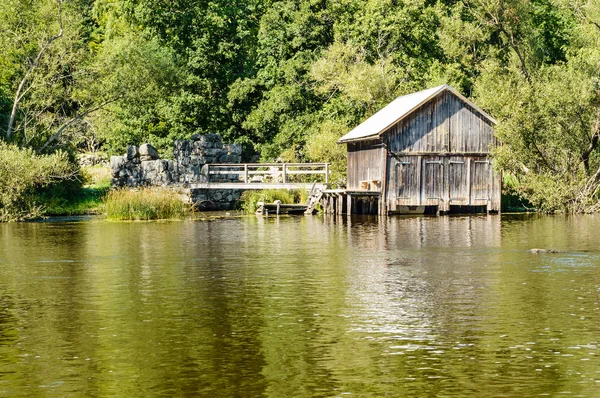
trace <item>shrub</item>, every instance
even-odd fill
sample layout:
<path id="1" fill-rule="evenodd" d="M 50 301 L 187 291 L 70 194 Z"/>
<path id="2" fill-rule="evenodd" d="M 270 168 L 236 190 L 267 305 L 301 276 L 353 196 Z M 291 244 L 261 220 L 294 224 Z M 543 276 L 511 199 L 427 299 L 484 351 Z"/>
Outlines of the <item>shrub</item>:
<path id="1" fill-rule="evenodd" d="M 0 221 L 14 221 L 38 217 L 43 214 L 43 208 L 37 196 L 39 192 L 70 180 L 74 180 L 77 173 L 77 166 L 69 162 L 67 154 L 63 152 L 59 152 L 49 155 L 36 155 L 31 149 L 21 148 L 0 141 Z"/>
<path id="2" fill-rule="evenodd" d="M 286 204 L 305 203 L 308 196 L 307 190 L 301 190 L 269 189 L 267 190 L 249 190 L 244 192 L 241 197 L 241 208 L 247 213 L 255 213 L 258 207 L 257 202 L 273 203 L 276 200 L 280 200 L 281 202 Z"/>
<path id="3" fill-rule="evenodd" d="M 180 219 L 190 212 L 190 206 L 183 202 L 179 194 L 171 190 L 163 188 L 143 188 L 134 190 L 126 189 L 114 190 L 109 192 L 105 201 L 105 209 L 108 219 L 113 220 L 146 220 L 169 219 Z"/>

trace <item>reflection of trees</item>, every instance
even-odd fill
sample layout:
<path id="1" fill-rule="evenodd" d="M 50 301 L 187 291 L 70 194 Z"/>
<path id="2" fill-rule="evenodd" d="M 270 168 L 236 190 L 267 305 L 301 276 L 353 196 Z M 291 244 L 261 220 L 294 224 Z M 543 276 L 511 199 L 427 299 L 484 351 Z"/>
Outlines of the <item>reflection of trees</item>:
<path id="1" fill-rule="evenodd" d="M 597 350 L 598 292 L 597 258 L 590 251 L 538 257 L 525 252 L 531 246 L 565 248 L 546 230 L 552 228 L 570 245 L 578 234 L 585 249 L 597 224 L 592 221 L 539 218 L 523 222 L 496 217 L 390 218 L 270 218 L 206 222 L 38 224 L 0 225 L 0 288 L 7 293 L 0 297 L 0 359 L 13 374 L 0 376 L 0 381 L 9 379 L 10 391 L 0 386 L 0 395 L 13 395 L 26 386 L 46 386 L 59 394 L 80 393 L 88 395 L 142 395 L 157 392 L 176 395 L 329 397 L 348 392 L 363 396 L 463 395 L 467 392 L 511 395 L 528 392 L 557 394 L 568 389 L 584 394 L 590 390 L 576 378 L 594 376 L 594 354 Z"/>
<path id="2" fill-rule="evenodd" d="M 0 396 L 10 396 L 10 390 L 2 386 L 6 384 L 6 380 L 11 378 L 15 371 L 19 353 L 15 345 L 18 340 L 18 330 L 17 319 L 13 313 L 16 310 L 14 301 L 12 297 L 6 294 L 0 296 Z M 4 286 L 0 285 L 0 290 L 5 290 Z"/>

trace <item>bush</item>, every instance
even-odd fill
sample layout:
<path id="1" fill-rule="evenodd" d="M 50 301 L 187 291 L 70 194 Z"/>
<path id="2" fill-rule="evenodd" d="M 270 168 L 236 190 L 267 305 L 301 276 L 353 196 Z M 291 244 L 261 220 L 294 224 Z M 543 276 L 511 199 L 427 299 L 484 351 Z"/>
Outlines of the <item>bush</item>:
<path id="1" fill-rule="evenodd" d="M 168 189 L 162 188 L 144 188 L 135 190 L 123 189 L 111 191 L 108 194 L 105 201 L 105 209 L 108 219 L 113 220 L 146 220 L 169 219 L 179 219 L 188 214 L 191 209 L 189 205 L 184 203 L 178 193 Z"/>
<path id="2" fill-rule="evenodd" d="M 276 200 L 280 200 L 281 202 L 286 204 L 305 203 L 308 197 L 308 194 L 306 190 L 301 190 L 270 189 L 266 190 L 249 190 L 244 192 L 241 197 L 241 208 L 247 213 L 255 213 L 258 207 L 257 202 L 272 203 Z"/>
<path id="3" fill-rule="evenodd" d="M 39 200 L 43 205 L 43 214 L 47 216 L 72 216 L 96 214 L 101 214 L 103 210 L 105 196 L 108 192 L 108 188 L 82 187 L 68 195 L 61 194 L 53 194 L 52 192 L 44 193 L 38 196 Z"/>
<path id="4" fill-rule="evenodd" d="M 331 173 L 329 181 L 333 186 L 340 187 L 346 185 L 346 171 L 347 155 L 346 144 L 338 144 L 337 140 L 343 136 L 349 130 L 344 123 L 330 121 L 324 121 L 319 127 L 316 133 L 312 134 L 308 139 L 306 145 L 306 153 L 309 159 L 314 162 L 322 162 L 331 164 L 329 169 Z"/>
<path id="5" fill-rule="evenodd" d="M 77 172 L 77 166 L 69 162 L 67 154 L 63 152 L 59 152 L 49 155 L 36 155 L 31 149 L 21 148 L 0 141 L 0 221 L 14 221 L 38 217 L 43 214 L 43 206 L 39 203 L 38 195 L 42 190 L 51 188 L 67 181 L 75 180 Z"/>

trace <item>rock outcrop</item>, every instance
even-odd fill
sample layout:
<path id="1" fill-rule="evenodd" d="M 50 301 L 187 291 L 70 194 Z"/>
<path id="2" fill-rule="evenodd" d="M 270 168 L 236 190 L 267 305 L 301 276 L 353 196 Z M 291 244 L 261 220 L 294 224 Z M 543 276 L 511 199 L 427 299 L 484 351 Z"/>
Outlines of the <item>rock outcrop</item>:
<path id="1" fill-rule="evenodd" d="M 156 186 L 183 185 L 191 183 L 204 183 L 209 182 L 208 168 L 207 164 L 222 163 L 240 164 L 242 148 L 240 144 L 223 144 L 221 136 L 217 134 L 209 134 L 207 135 L 194 135 L 191 140 L 178 140 L 174 142 L 173 160 L 160 159 L 158 151 L 151 145 L 146 143 L 137 147 L 133 145 L 128 147 L 124 156 L 112 156 L 110 162 L 112 177 L 111 182 L 113 186 L 120 187 Z M 214 181 L 235 181 L 239 179 L 238 174 L 217 174 Z"/>

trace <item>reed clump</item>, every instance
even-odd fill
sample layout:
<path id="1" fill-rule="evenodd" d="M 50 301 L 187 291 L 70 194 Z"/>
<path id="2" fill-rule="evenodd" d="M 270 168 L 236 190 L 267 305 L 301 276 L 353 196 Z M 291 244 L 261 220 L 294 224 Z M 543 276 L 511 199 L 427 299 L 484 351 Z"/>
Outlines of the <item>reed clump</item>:
<path id="1" fill-rule="evenodd" d="M 110 191 L 106 197 L 105 202 L 105 211 L 109 220 L 148 220 L 171 219 L 180 219 L 186 216 L 191 210 L 191 206 L 183 201 L 178 193 L 168 189 L 162 188 L 143 188 L 134 190 L 126 189 L 122 189 Z"/>

